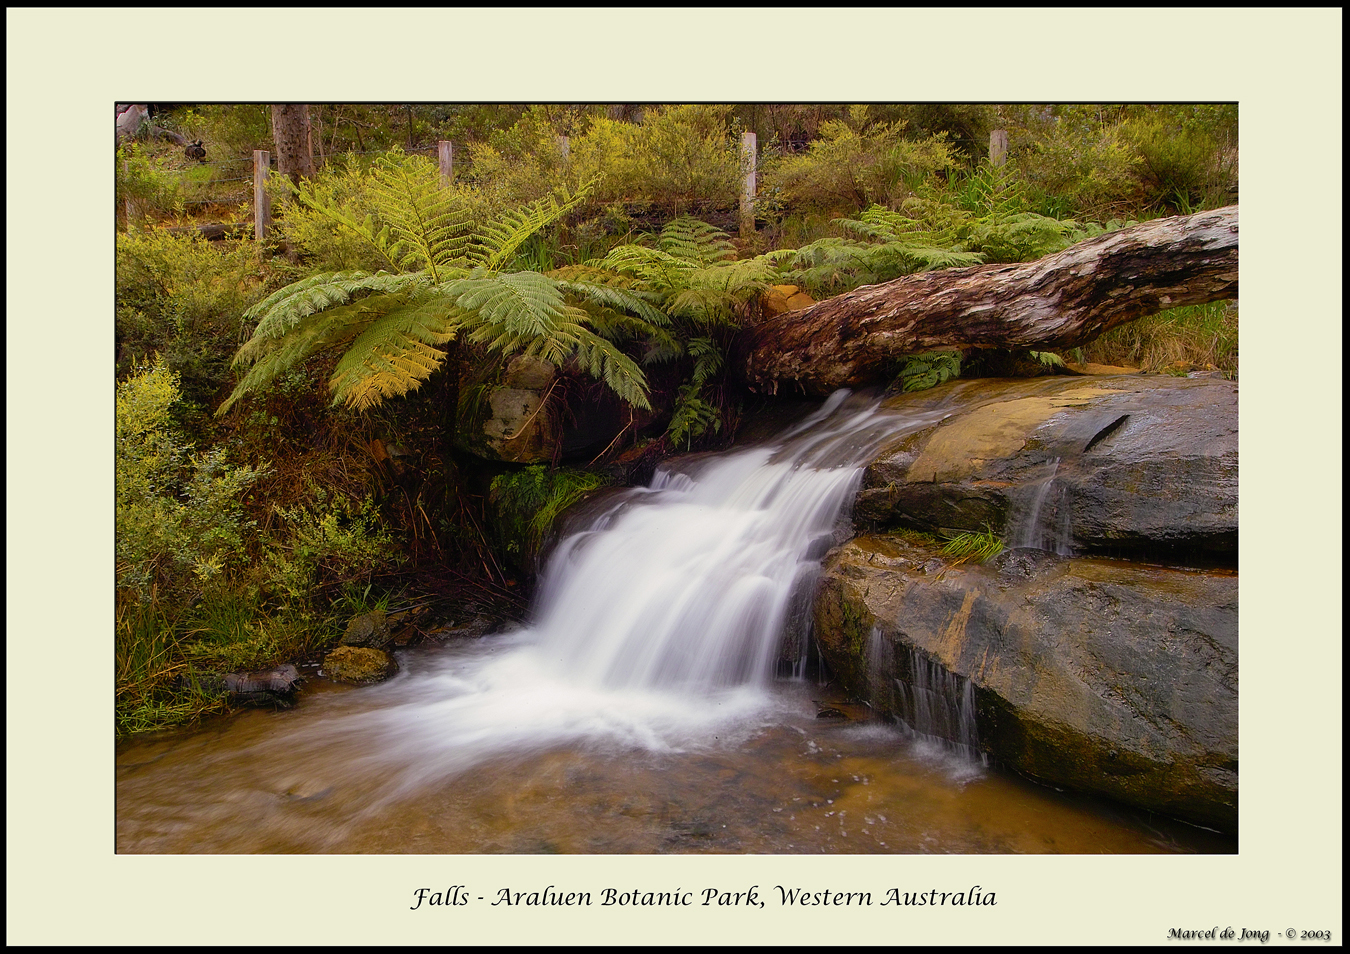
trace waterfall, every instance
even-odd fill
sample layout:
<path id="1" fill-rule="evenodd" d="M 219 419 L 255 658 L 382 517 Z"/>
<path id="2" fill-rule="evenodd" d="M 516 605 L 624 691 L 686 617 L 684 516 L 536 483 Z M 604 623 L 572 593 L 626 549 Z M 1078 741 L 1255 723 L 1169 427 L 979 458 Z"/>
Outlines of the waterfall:
<path id="1" fill-rule="evenodd" d="M 460 772 L 485 759 L 564 745 L 671 751 L 754 730 L 781 701 L 770 690 L 785 637 L 799 672 L 806 654 L 812 598 L 824 552 L 851 536 L 847 517 L 865 466 L 883 442 L 935 423 L 949 412 L 898 413 L 840 390 L 812 415 L 771 441 L 730 452 L 677 459 L 659 469 L 648 487 L 628 489 L 587 527 L 559 542 L 542 573 L 532 624 L 512 633 L 427 657 L 412 671 L 361 694 L 380 708 L 327 719 L 324 731 L 288 744 L 342 744 L 346 751 L 363 748 L 369 770 L 404 785 Z"/>
<path id="2" fill-rule="evenodd" d="M 911 648 L 909 652 L 910 682 L 895 679 L 899 700 L 899 719 L 907 729 L 926 740 L 942 743 L 954 748 L 962 756 L 988 764 L 988 755 L 980 750 L 976 728 L 973 684 L 969 679 L 952 673 L 940 664 Z"/>
<path id="3" fill-rule="evenodd" d="M 1035 482 L 1029 506 L 1023 507 L 1020 517 L 1015 511 L 1009 518 L 1009 526 L 1006 536 L 1013 547 L 1025 547 L 1045 550 L 1064 556 L 1072 555 L 1071 517 L 1066 486 L 1056 481 L 1061 458 L 1055 457 L 1047 464 L 1047 475 Z"/>

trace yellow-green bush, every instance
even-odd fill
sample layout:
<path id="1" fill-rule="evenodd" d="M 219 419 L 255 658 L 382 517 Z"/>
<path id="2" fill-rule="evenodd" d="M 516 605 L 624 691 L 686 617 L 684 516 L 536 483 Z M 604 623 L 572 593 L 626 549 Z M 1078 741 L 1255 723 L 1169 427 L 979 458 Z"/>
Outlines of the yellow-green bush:
<path id="1" fill-rule="evenodd" d="M 805 153 L 766 160 L 762 171 L 762 209 L 789 209 L 793 212 L 854 213 L 873 204 L 895 206 L 936 173 L 958 166 L 957 154 L 944 137 L 936 136 L 917 141 L 906 140 L 904 123 L 869 122 L 867 107 L 853 107 L 848 121 L 828 120 L 821 124 L 819 137 Z"/>
<path id="2" fill-rule="evenodd" d="M 147 364 L 152 354 L 160 354 L 167 368 L 177 376 L 184 400 L 204 404 L 230 379 L 229 364 L 240 336 L 242 313 L 264 294 L 271 270 L 260 262 L 251 243 L 211 243 L 196 237 L 177 237 L 163 231 L 131 231 L 116 237 L 116 304 L 115 331 L 118 377 L 123 377 L 135 367 Z"/>
<path id="3" fill-rule="evenodd" d="M 359 270 L 369 272 L 396 269 L 386 255 L 357 229 L 342 223 L 342 218 L 361 227 L 369 222 L 375 235 L 388 223 L 381 219 L 381 204 L 374 191 L 376 167 L 380 162 L 391 162 L 424 180 L 436 181 L 439 175 L 437 163 L 428 157 L 408 154 L 396 146 L 381 157 L 368 161 L 349 155 L 345 161 L 331 163 L 312 178 L 303 182 L 298 194 L 288 194 L 275 211 L 278 232 L 305 261 L 307 272 Z M 471 184 L 457 182 L 453 187 L 457 208 L 477 222 L 487 217 L 487 203 Z M 287 180 L 276 178 L 277 188 L 290 190 Z"/>
<path id="4" fill-rule="evenodd" d="M 171 408 L 179 399 L 177 376 L 159 361 L 151 369 L 134 375 L 118 386 L 115 405 L 116 432 L 115 491 L 117 587 L 129 598 L 142 601 L 157 597 L 179 599 L 218 578 L 246 552 L 242 535 L 251 524 L 244 519 L 242 498 L 262 472 L 259 468 L 228 465 L 223 448 L 216 447 L 198 455 L 176 430 L 171 419 Z"/>
<path id="5" fill-rule="evenodd" d="M 504 208 L 541 197 L 556 188 L 577 189 L 581 184 L 594 181 L 590 201 L 594 210 L 618 202 L 651 206 L 674 214 L 709 205 L 732 207 L 737 200 L 740 171 L 738 146 L 730 134 L 730 106 L 676 105 L 648 110 L 640 124 L 625 123 L 598 116 L 589 116 L 569 141 L 569 156 L 564 159 L 557 137 L 562 131 L 541 107 L 534 107 L 505 135 L 496 136 L 487 144 L 469 144 L 473 177 L 493 205 Z"/>
<path id="6" fill-rule="evenodd" d="M 262 563 L 262 587 L 273 596 L 292 606 L 303 606 L 310 602 L 316 589 L 361 581 L 368 582 L 372 576 L 391 568 L 398 562 L 393 540 L 374 500 L 368 496 L 359 502 L 317 486 L 311 486 L 309 499 L 290 507 L 278 507 L 274 509 L 282 521 L 281 535 L 285 545 L 273 545 L 266 550 Z"/>

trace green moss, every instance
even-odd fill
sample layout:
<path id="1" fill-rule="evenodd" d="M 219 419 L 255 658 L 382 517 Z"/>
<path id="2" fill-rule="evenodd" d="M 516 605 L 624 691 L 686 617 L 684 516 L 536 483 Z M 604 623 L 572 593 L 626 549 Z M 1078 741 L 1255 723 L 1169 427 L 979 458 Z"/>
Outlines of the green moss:
<path id="1" fill-rule="evenodd" d="M 491 482 L 490 499 L 496 518 L 494 534 L 502 554 L 519 566 L 527 565 L 547 538 L 560 514 L 608 481 L 604 475 L 567 468 L 551 468 L 540 464 L 500 475 Z"/>

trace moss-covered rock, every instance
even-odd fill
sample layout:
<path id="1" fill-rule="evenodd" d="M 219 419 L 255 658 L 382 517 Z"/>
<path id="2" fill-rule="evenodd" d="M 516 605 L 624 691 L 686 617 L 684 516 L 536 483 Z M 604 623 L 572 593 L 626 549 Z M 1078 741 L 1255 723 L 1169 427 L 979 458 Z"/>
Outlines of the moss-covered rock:
<path id="1" fill-rule="evenodd" d="M 379 649 L 351 646 L 340 646 L 329 653 L 323 660 L 323 672 L 326 677 L 334 681 L 362 685 L 381 681 L 397 671 L 397 663 L 389 654 Z"/>
<path id="2" fill-rule="evenodd" d="M 353 617 L 340 641 L 340 645 L 381 649 L 385 648 L 391 640 L 391 631 L 387 615 L 381 610 L 376 609 Z"/>

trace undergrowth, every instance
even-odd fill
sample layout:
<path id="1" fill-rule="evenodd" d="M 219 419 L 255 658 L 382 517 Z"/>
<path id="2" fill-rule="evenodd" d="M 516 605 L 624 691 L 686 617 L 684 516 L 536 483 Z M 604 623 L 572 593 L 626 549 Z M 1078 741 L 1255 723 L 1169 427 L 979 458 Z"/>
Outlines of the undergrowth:
<path id="1" fill-rule="evenodd" d="M 1228 380 L 1238 380 L 1238 302 L 1220 302 L 1172 308 L 1113 329 L 1077 350 L 1082 360 L 1101 364 L 1136 367 L 1145 372 L 1183 374 L 1193 371 L 1217 370 Z"/>

